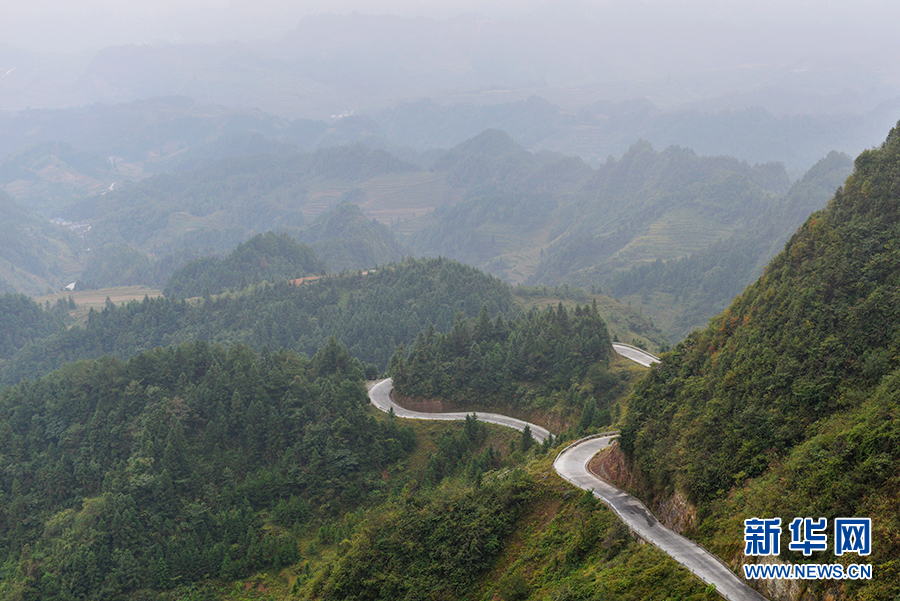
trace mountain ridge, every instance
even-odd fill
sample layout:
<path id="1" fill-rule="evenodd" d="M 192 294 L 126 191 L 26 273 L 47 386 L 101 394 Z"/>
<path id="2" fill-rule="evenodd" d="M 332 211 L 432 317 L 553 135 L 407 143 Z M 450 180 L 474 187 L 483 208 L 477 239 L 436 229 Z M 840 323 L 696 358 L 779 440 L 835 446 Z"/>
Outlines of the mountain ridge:
<path id="1" fill-rule="evenodd" d="M 735 515 L 780 515 L 785 520 L 812 513 L 830 518 L 856 515 L 871 517 L 875 525 L 871 560 L 877 573 L 888 573 L 897 549 L 890 532 L 895 520 L 885 499 L 897 495 L 896 468 L 900 466 L 900 456 L 891 442 L 897 426 L 898 332 L 900 328 L 900 252 L 896 251 L 900 233 L 900 126 L 893 128 L 882 146 L 858 155 L 853 172 L 825 209 L 812 214 L 765 269 L 765 273 L 704 329 L 695 332 L 674 348 L 636 389 L 622 430 L 621 447 L 641 474 L 643 494 L 655 504 L 681 490 L 707 519 L 699 527 L 699 538 L 735 564 L 743 559 L 723 530 L 734 527 Z M 846 599 L 870 590 L 883 595 L 900 588 L 900 580 L 877 579 L 858 588 L 841 586 Z"/>

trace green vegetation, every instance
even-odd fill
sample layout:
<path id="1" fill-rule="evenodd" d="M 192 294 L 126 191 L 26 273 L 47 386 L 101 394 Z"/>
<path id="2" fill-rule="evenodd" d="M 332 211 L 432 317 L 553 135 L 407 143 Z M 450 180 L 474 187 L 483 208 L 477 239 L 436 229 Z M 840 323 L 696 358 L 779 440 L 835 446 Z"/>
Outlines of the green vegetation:
<path id="1" fill-rule="evenodd" d="M 95 290 L 104 288 L 133 286 L 142 284 L 156 288 L 162 288 L 174 272 L 196 257 L 192 251 L 186 250 L 176 254 L 170 254 L 158 259 L 152 259 L 143 253 L 123 243 L 118 244 L 110 243 L 103 247 L 92 251 L 88 254 L 85 268 L 77 282 L 77 290 Z"/>
<path id="2" fill-rule="evenodd" d="M 295 564 L 301 555 L 291 531 L 317 516 L 332 516 L 383 493 L 382 470 L 406 455 L 414 446 L 414 433 L 389 421 L 377 421 L 367 414 L 362 365 L 332 340 L 310 360 L 288 352 L 255 354 L 240 344 L 227 350 L 200 342 L 142 354 L 125 363 L 109 358 L 73 364 L 43 379 L 0 391 L 0 481 L 3 499 L 0 515 L 0 553 L 6 558 L 0 576 L 0 595 L 4 598 L 111 599 L 141 588 L 161 590 L 215 576 L 230 580 L 260 569 Z M 268 514 L 273 527 L 262 528 Z"/>
<path id="3" fill-rule="evenodd" d="M 586 404 L 579 428 L 611 422 L 601 387 L 608 379 L 609 337 L 595 305 L 532 311 L 520 315 L 507 284 L 445 258 L 406 262 L 369 273 L 327 278 L 299 286 L 263 285 L 191 304 L 164 298 L 115 306 L 91 313 L 85 326 L 62 331 L 57 315 L 21 297 L 11 297 L 6 315 L 27 315 L 57 332 L 44 340 L 34 327 L 13 346 L 24 346 L 4 368 L 50 369 L 50 361 L 120 352 L 128 361 L 109 358 L 72 363 L 45 377 L 0 391 L 0 491 L 2 495 L 0 597 L 14 599 L 253 598 L 427 598 L 432 595 L 526 598 L 533 593 L 563 598 L 594 598 L 596 589 L 625 598 L 663 598 L 674 589 L 684 598 L 704 599 L 703 587 L 658 553 L 633 543 L 614 517 L 554 478 L 545 483 L 550 466 L 544 459 L 541 477 L 513 468 L 545 454 L 548 447 L 512 431 L 499 434 L 471 417 L 460 425 L 421 426 L 426 442 L 390 415 L 374 418 L 363 410 L 361 378 L 367 369 L 332 339 L 310 359 L 280 349 L 275 324 L 351 333 L 353 325 L 376 328 L 369 336 L 411 339 L 418 330 L 449 344 L 463 336 L 490 355 L 499 344 L 512 372 L 504 384 L 529 387 L 529 402 L 539 393 Z M 163 346 L 202 337 L 228 342 L 228 348 L 195 342 L 130 356 L 142 347 Z M 359 333 L 354 349 L 378 348 Z M 559 515 L 536 535 L 531 524 Z M 545 299 L 547 290 L 535 289 L 529 300 Z M 534 574 L 534 561 L 545 561 L 546 569 Z M 568 288 L 567 296 L 582 298 L 583 292 Z M 480 365 L 483 384 L 492 376 Z M 257 354 L 239 340 L 262 349 Z"/>
<path id="4" fill-rule="evenodd" d="M 450 330 L 457 313 L 473 317 L 485 303 L 492 314 L 511 314 L 516 310 L 508 285 L 475 269 L 443 258 L 392 264 L 367 275 L 349 274 L 297 286 L 284 282 L 251 287 L 240 293 L 210 297 L 194 304 L 181 300 L 144 298 L 118 307 L 109 302 L 104 310 L 90 312 L 86 323 L 30 343 L 0 366 L 0 382 L 9 383 L 41 376 L 69 361 L 110 355 L 123 359 L 144 351 L 200 339 L 225 345 L 243 342 L 258 352 L 285 348 L 312 355 L 333 335 L 356 357 L 365 362 L 371 376 L 384 369 L 398 344 L 408 344 L 431 323 L 439 331 Z"/>
<path id="5" fill-rule="evenodd" d="M 573 284 L 587 288 L 599 287 L 625 301 L 639 304 L 672 339 L 680 339 L 694 328 L 703 325 L 761 272 L 762 267 L 810 212 L 821 207 L 850 170 L 850 158 L 833 152 L 791 187 L 781 164 L 749 165 L 727 157 L 699 157 L 692 150 L 673 147 L 657 152 L 646 142 L 635 143 L 619 161 L 611 160 L 594 170 L 579 160 L 548 153 L 528 154 L 501 131 L 486 131 L 447 152 L 433 164 L 432 171 L 445 174 L 447 184 L 461 192 L 460 203 L 439 205 L 432 214 L 404 225 L 412 248 L 422 254 L 441 254 L 472 264 L 512 281 L 533 284 Z"/>
<path id="6" fill-rule="evenodd" d="M 259 234 L 239 245 L 223 258 L 213 255 L 197 258 L 194 249 L 186 249 L 154 259 L 124 243 L 111 243 L 88 254 L 86 267 L 78 281 L 78 290 L 141 284 L 165 289 L 167 295 L 175 294 L 181 297 L 199 296 L 205 293 L 214 294 L 227 290 L 238 290 L 263 281 L 274 282 L 298 278 L 302 276 L 349 269 L 369 268 L 401 260 L 406 253 L 387 226 L 366 219 L 357 205 L 345 202 L 321 216 L 310 226 L 297 233 L 302 245 L 286 233 L 278 234 L 271 232 Z"/>
<path id="7" fill-rule="evenodd" d="M 69 201 L 74 197 L 104 192 L 119 176 L 113 165 L 100 154 L 78 149 L 67 143 L 45 141 L 23 145 L 0 160 L 0 186 L 12 191 L 21 204 L 52 218 L 63 204 L 60 200 Z"/>
<path id="8" fill-rule="evenodd" d="M 427 157 L 399 151 L 395 155 L 358 144 L 301 152 L 265 137 L 284 133 L 284 124 L 249 121 L 247 130 L 185 134 L 189 148 L 169 159 L 180 162 L 180 171 L 133 182 L 123 181 L 99 195 L 78 200 L 64 212 L 69 220 L 91 224 L 86 240 L 93 251 L 68 260 L 73 280 L 81 270 L 84 287 L 141 284 L 160 287 L 167 274 L 200 254 L 220 256 L 256 235 L 269 231 L 284 232 L 311 246 L 332 271 L 367 268 L 397 260 L 408 254 L 401 242 L 417 255 L 449 257 L 476 266 L 512 282 L 555 285 L 563 283 L 601 288 L 645 312 L 674 341 L 703 324 L 761 272 L 762 267 L 809 211 L 820 208 L 849 170 L 849 158 L 833 152 L 791 188 L 785 170 L 779 164 L 749 165 L 728 157 L 700 157 L 690 150 L 672 146 L 658 153 L 646 142 L 637 142 L 620 158 L 593 169 L 580 159 L 547 152 L 529 153 L 500 130 L 487 130 L 445 152 L 431 151 Z M 0 270 L 9 290 L 25 291 L 26 280 L 9 278 Z M 428 171 L 397 156 L 429 163 Z M 56 290 L 66 282 L 42 275 Z M 392 223 L 393 235 L 383 224 Z"/>
<path id="9" fill-rule="evenodd" d="M 374 509 L 368 519 L 354 528 L 354 533 L 342 542 L 339 557 L 309 584 L 311 596 L 322 599 L 429 599 L 434 595 L 459 597 L 469 592 L 503 549 L 503 542 L 529 504 L 531 481 L 519 470 L 512 471 L 508 477 L 483 482 L 482 474 L 508 463 L 490 446 L 479 453 L 488 435 L 486 428 L 475 419 L 467 419 L 463 431 L 457 435 L 445 433 L 427 464 L 421 487 L 409 487 L 388 502 Z"/>
<path id="10" fill-rule="evenodd" d="M 855 160 L 855 170 L 824 211 L 813 214 L 766 269 L 765 274 L 704 330 L 696 332 L 663 357 L 663 363 L 637 386 L 621 436 L 622 448 L 639 469 L 648 496 L 656 501 L 680 490 L 696 503 L 709 526 L 702 531 L 727 558 L 737 554 L 730 531 L 712 531 L 741 515 L 780 515 L 788 521 L 799 515 L 872 517 L 874 528 L 872 561 L 877 575 L 870 585 L 847 589 L 851 595 L 897 595 L 900 580 L 885 577 L 900 551 L 891 532 L 896 519 L 897 474 L 900 464 L 895 438 L 897 400 L 900 267 L 900 227 L 896 191 L 900 183 L 900 129 L 894 128 L 881 148 L 864 152 Z"/>
<path id="11" fill-rule="evenodd" d="M 277 235 L 270 232 L 260 234 L 241 244 L 222 260 L 215 256 L 195 259 L 173 273 L 165 286 L 164 293 L 167 297 L 187 298 L 220 293 L 226 290 L 240 290 L 251 284 L 259 284 L 263 282 L 284 282 L 305 276 L 324 273 L 325 266 L 308 246 L 300 244 L 286 234 Z"/>
<path id="12" fill-rule="evenodd" d="M 610 337 L 661 349 L 666 343 L 653 320 L 677 338 L 708 317 L 751 280 L 800 217 L 818 206 L 847 170 L 847 158 L 833 153 L 790 188 L 783 167 L 701 157 L 675 146 L 658 153 L 645 141 L 596 170 L 577 159 L 523 150 L 501 131 L 487 131 L 445 153 L 429 153 L 430 171 L 360 144 L 302 154 L 258 135 L 194 136 L 201 144 L 170 159 L 186 171 L 119 186 L 77 204 L 71 216 L 91 220 L 90 254 L 75 235 L 32 216 L 8 196 L 0 194 L 0 291 L 57 289 L 84 266 L 81 286 L 169 282 L 166 298 L 106 306 L 70 329 L 70 302 L 42 307 L 20 296 L 0 296 L 0 382 L 17 385 L 0 391 L 0 597 L 62 599 L 224 596 L 238 577 L 276 583 L 278 597 L 554 599 L 704 597 L 704 589 L 629 538 L 589 497 L 574 499 L 535 464 L 507 472 L 548 449 L 513 433 L 498 444 L 475 419 L 442 431 L 427 454 L 396 418 L 365 413 L 362 380 L 390 366 L 400 395 L 541 418 L 572 435 L 625 420 L 622 441 L 644 493 L 656 503 L 682 491 L 699 509 L 698 537 L 729 560 L 737 557 L 738 515 L 867 515 L 876 521 L 876 569 L 892 574 L 897 510 L 898 314 L 900 220 L 896 210 L 900 133 L 894 129 L 883 147 L 863 154 L 827 210 L 811 217 L 759 279 L 704 331 L 693 333 L 641 382 L 626 411 L 620 400 L 635 377 L 610 362 Z M 117 168 L 65 145 L 39 145 L 0 165 L 16 178 L 61 163 L 109 179 Z M 452 255 L 529 285 L 517 289 L 449 259 L 411 260 L 292 286 L 286 280 L 325 269 L 313 250 L 335 271 L 367 268 L 401 258 L 404 247 L 372 215 L 393 224 L 419 253 Z M 859 598 L 896 596 L 898 578 L 845 588 Z M 603 298 L 570 284 L 601 286 L 630 306 L 610 302 L 609 332 Z M 199 251 L 230 254 L 199 259 L 174 272 Z M 296 135 L 327 135 L 316 123 Z"/>
<path id="13" fill-rule="evenodd" d="M 662 352 L 670 347 L 670 341 L 655 325 L 653 319 L 644 315 L 641 308 L 635 308 L 628 304 L 621 303 L 610 297 L 594 291 L 588 292 L 578 287 L 562 284 L 555 287 L 519 285 L 512 288 L 515 301 L 524 309 L 556 307 L 560 303 L 571 310 L 577 305 L 596 304 L 599 313 L 606 323 L 608 331 L 614 342 L 626 342 L 655 351 Z"/>
<path id="14" fill-rule="evenodd" d="M 95 253 L 74 261 L 74 273 L 83 264 L 85 286 L 144 284 L 159 287 L 163 273 L 202 253 L 220 256 L 257 234 L 269 231 L 286 232 L 313 247 L 331 270 L 366 268 L 398 260 L 405 254 L 402 241 L 417 255 L 450 257 L 489 271 L 510 281 L 553 285 L 562 283 L 599 287 L 642 307 L 672 339 L 678 339 L 720 310 L 752 279 L 803 217 L 821 206 L 847 172 L 850 160 L 833 152 L 791 188 L 780 164 L 750 165 L 725 157 L 704 157 L 674 146 L 657 153 L 647 142 L 638 142 L 621 159 L 593 169 L 581 160 L 548 152 L 528 153 L 501 130 L 487 130 L 449 150 L 429 153 L 430 172 L 387 152 L 357 144 L 303 153 L 264 139 L 261 131 L 212 137 L 184 153 L 181 171 L 130 183 L 126 181 L 100 195 L 79 200 L 65 212 L 70 220 L 90 223 L 89 242 Z M 399 243 L 383 225 L 371 222 L 364 214 L 392 223 Z M 175 256 L 149 266 L 135 251 L 153 257 Z M 118 274 L 111 259 L 126 260 Z M 269 123 L 270 135 L 280 129 Z"/>
<path id="15" fill-rule="evenodd" d="M 509 545 L 504 556 L 489 577 L 481 583 L 480 598 L 524 599 L 548 599 L 588 601 L 603 599 L 632 600 L 656 599 L 711 600 L 719 597 L 655 547 L 635 541 L 626 527 L 598 500 L 587 491 L 579 493 L 551 481 L 531 486 L 531 507 L 524 517 L 525 525 L 518 528 L 519 545 Z M 543 472 L 536 472 L 542 476 L 551 469 L 548 463 Z"/>
<path id="16" fill-rule="evenodd" d="M 296 233 L 306 224 L 303 213 L 315 208 L 318 213 L 332 203 L 326 196 L 324 208 L 320 200 L 312 198 L 309 189 L 313 184 L 336 180 L 346 185 L 353 185 L 383 174 L 401 174 L 419 171 L 418 167 L 402 161 L 383 151 L 356 145 L 320 150 L 312 154 L 300 153 L 227 158 L 186 173 L 154 176 L 141 182 L 126 184 L 107 194 L 83 200 L 68 212 L 74 218 L 91 221 L 91 238 L 94 245 L 124 242 L 144 252 L 160 254 L 186 249 L 210 249 L 215 252 L 225 251 L 256 234 L 272 230 Z"/>
<path id="17" fill-rule="evenodd" d="M 6 357 L 10 356 L 30 342 L 45 338 L 64 329 L 63 317 L 70 308 L 74 309 L 74 302 L 68 303 L 60 299 L 51 311 L 45 311 L 37 304 L 24 295 L 3 294 L 0 298 L 0 362 Z"/>
<path id="18" fill-rule="evenodd" d="M 809 170 L 801 180 L 792 185 L 782 201 L 766 209 L 753 223 L 730 238 L 716 241 L 707 247 L 688 256 L 672 260 L 648 262 L 617 273 L 608 279 L 607 290 L 617 297 L 640 303 L 648 308 L 673 339 L 681 339 L 694 329 L 705 325 L 710 317 L 723 311 L 743 289 L 762 274 L 762 267 L 783 245 L 810 213 L 821 208 L 824 199 L 829 198 L 850 172 L 852 164 L 848 156 L 832 152 Z"/>
<path id="19" fill-rule="evenodd" d="M 81 243 L 74 234 L 56 225 L 36 217 L 0 189 L 0 293 L 11 292 L 39 294 L 62 287 L 63 283 L 72 281 L 79 269 L 77 262 L 81 253 Z"/>
<path id="20" fill-rule="evenodd" d="M 525 467 L 488 472 L 475 481 L 461 476 L 447 477 L 436 487 L 408 488 L 403 494 L 346 521 L 351 533 L 340 545 L 335 557 L 310 576 L 300 573 L 291 589 L 302 599 L 411 599 L 456 598 L 522 600 L 530 599 L 591 600 L 611 598 L 630 600 L 659 599 L 711 600 L 718 597 L 655 547 L 638 544 L 614 515 L 588 493 L 577 493 L 554 475 L 548 458 L 526 459 Z"/>
<path id="21" fill-rule="evenodd" d="M 299 235 L 300 240 L 312 246 L 331 271 L 339 271 L 347 269 L 364 269 L 399 261 L 407 254 L 388 227 L 364 216 L 358 205 L 347 202 L 343 202 L 331 211 L 322 215 Z M 359 200 L 366 193 L 357 188 L 356 192 L 347 192 L 345 196 Z"/>
<path id="22" fill-rule="evenodd" d="M 475 399 L 484 405 L 522 411 L 557 408 L 570 414 L 574 406 L 581 415 L 577 431 L 584 431 L 595 425 L 611 424 L 610 401 L 619 381 L 608 369 L 612 347 L 605 325 L 594 305 L 569 311 L 560 304 L 556 309 L 533 310 L 507 322 L 499 314 L 492 323 L 486 306 L 471 323 L 459 318 L 447 334 L 436 334 L 432 328 L 419 336 L 407 355 L 402 347 L 392 359 L 390 371 L 396 392 L 405 397 L 447 400 L 464 407 Z"/>

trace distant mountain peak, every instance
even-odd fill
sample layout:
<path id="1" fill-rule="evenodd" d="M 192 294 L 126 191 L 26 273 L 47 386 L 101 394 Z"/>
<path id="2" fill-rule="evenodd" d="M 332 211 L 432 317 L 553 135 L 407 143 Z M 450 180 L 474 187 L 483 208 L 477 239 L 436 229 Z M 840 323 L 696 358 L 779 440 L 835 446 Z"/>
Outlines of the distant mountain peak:
<path id="1" fill-rule="evenodd" d="M 496 129 L 487 129 L 477 135 L 455 146 L 450 152 L 458 153 L 466 156 L 475 155 L 480 155 L 494 157 L 500 157 L 512 154 L 520 154 L 528 152 L 517 143 L 504 131 Z"/>

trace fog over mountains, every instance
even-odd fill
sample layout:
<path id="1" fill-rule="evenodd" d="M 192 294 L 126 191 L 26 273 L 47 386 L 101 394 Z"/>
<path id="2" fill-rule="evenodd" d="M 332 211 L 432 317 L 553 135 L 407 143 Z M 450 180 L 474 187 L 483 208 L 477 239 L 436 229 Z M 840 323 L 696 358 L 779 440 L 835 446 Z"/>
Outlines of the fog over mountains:
<path id="1" fill-rule="evenodd" d="M 645 97 L 665 108 L 690 105 L 708 109 L 763 106 L 777 113 L 863 112 L 898 94 L 898 43 L 890 30 L 898 9 L 886 2 L 838 3 L 729 3 L 729 7 L 714 7 L 698 2 L 516 3 L 515 7 L 495 3 L 420 5 L 333 2 L 326 5 L 259 3 L 230 3 L 227 7 L 195 2 L 141 6 L 137 3 L 92 3 L 91 10 L 77 3 L 57 6 L 46 0 L 29 7 L 6 8 L 2 26 L 0 106 L 7 109 L 133 100 L 148 95 L 184 94 L 200 100 L 254 106 L 288 116 L 321 117 L 391 105 L 395 101 L 425 96 L 481 103 L 523 99 L 536 93 L 569 109 L 595 101 Z"/>
<path id="2" fill-rule="evenodd" d="M 224 251 L 267 228 L 304 228 L 341 201 L 358 203 L 366 217 L 379 220 L 419 254 L 446 254 L 515 281 L 609 286 L 614 273 L 580 250 L 578 266 L 569 260 L 577 241 L 593 240 L 618 218 L 588 206 L 594 229 L 566 239 L 558 236 L 571 226 L 567 217 L 545 239 L 496 217 L 482 218 L 519 198 L 490 177 L 496 163 L 511 160 L 510 174 L 531 163 L 534 203 L 550 211 L 593 196 L 580 188 L 590 169 L 625 172 L 635 148 L 705 166 L 707 158 L 734 157 L 729 173 L 780 173 L 779 185 L 765 193 L 780 196 L 834 150 L 849 158 L 878 143 L 900 114 L 900 44 L 889 27 L 898 10 L 886 3 L 744 2 L 718 8 L 701 2 L 516 3 L 448 4 L 335 2 L 321 5 L 195 1 L 180 3 L 94 2 L 89 5 L 40 0 L 27 6 L 3 7 L 0 24 L 0 184 L 18 223 L 32 210 L 44 220 L 62 216 L 70 228 L 94 226 L 92 239 L 61 264 L 35 259 L 29 273 L 49 270 L 30 284 L 12 271 L 22 260 L 10 261 L 8 280 L 23 290 L 75 279 L 101 241 L 100 217 L 85 208 L 119 202 L 121 190 L 156 173 L 178 177 L 139 188 L 143 193 L 166 181 L 179 188 L 165 193 L 183 199 L 164 223 L 162 204 L 134 202 L 142 210 L 161 211 L 154 225 L 127 218 L 132 227 L 171 232 L 151 246 L 131 239 L 102 239 L 103 244 L 129 243 L 145 253 L 164 255 L 171 240 L 200 240 L 200 232 L 217 231 L 201 250 L 176 246 L 186 252 Z M 362 143 L 342 156 L 378 151 L 417 170 L 400 178 L 286 169 L 292 155 Z M 634 240 L 707 239 L 665 229 L 684 222 L 652 184 L 625 204 L 659 202 L 658 215 L 632 218 Z M 440 160 L 446 152 L 489 131 L 499 132 L 509 152 L 469 159 L 482 170 L 462 185 Z M 224 207 L 245 206 L 251 199 L 201 186 L 230 180 L 246 170 L 248 190 L 271 203 L 247 220 Z M 774 241 L 791 232 L 805 211 L 821 207 L 845 173 L 833 161 L 830 173 Z M 693 247 L 658 253 L 656 242 L 637 262 L 674 261 L 700 249 Z M 560 155 L 581 157 L 553 176 L 571 180 L 544 182 L 538 165 L 560 162 Z M 737 222 L 706 227 L 719 242 L 749 225 Z M 31 225 L 21 240 L 63 239 Z M 723 206 L 733 206 L 742 186 L 724 187 Z M 210 216 L 227 214 L 236 226 L 229 234 Z M 551 223 L 547 214 L 517 210 L 518 217 Z M 283 216 L 264 227 L 246 227 L 273 212 Z M 484 244 L 461 243 L 459 226 Z M 647 287 L 633 278 L 625 288 L 633 293 Z M 694 190 L 678 201 L 696 202 L 704 195 Z M 201 211 L 185 211 L 202 197 L 208 206 Z M 641 175 L 641 181 L 655 182 L 653 170 Z M 17 249 L 16 257 L 41 253 Z M 697 219 L 716 221 L 708 210 Z M 679 172 L 684 181 L 704 181 Z M 467 214 L 477 204 L 482 217 Z"/>
<path id="3" fill-rule="evenodd" d="M 478 0 L 297 0 L 8 0 L 0 6 L 0 600 L 403 599 L 709 600 L 717 591 L 630 534 L 589 492 L 577 494 L 553 474 L 552 456 L 579 437 L 618 429 L 620 442 L 590 468 L 637 495 L 670 527 L 703 544 L 734 570 L 758 560 L 837 569 L 862 560 L 875 572 L 871 580 L 750 583 L 775 601 L 824 598 L 845 601 L 900 598 L 900 445 L 900 41 L 896 0 Z M 835 547 L 808 558 L 789 544 L 782 559 L 741 554 L 740 525 L 752 516 L 800 525 L 800 516 L 871 521 L 872 553 Z M 368 406 L 365 382 L 390 377 L 404 409 L 468 412 L 464 424 L 412 423 Z M 555 434 L 538 444 L 530 433 L 495 431 L 479 417 L 500 412 Z M 649 371 L 612 352 L 616 341 L 660 355 Z"/>
<path id="4" fill-rule="evenodd" d="M 353 140 L 377 138 L 398 145 L 448 148 L 488 128 L 504 129 L 529 150 L 549 149 L 602 163 L 610 153 L 619 157 L 640 137 L 661 148 L 675 143 L 703 154 L 725 154 L 752 162 L 782 161 L 795 178 L 833 149 L 853 155 L 876 144 L 895 121 L 900 105 L 900 44 L 891 30 L 898 10 L 889 3 L 744 2 L 718 8 L 699 2 L 516 3 L 450 4 L 332 2 L 327 5 L 225 2 L 60 4 L 46 0 L 0 11 L 0 111 L 125 103 L 161 96 L 184 96 L 201 103 L 261 111 L 280 118 L 330 121 L 351 116 L 369 118 Z M 30 141 L 60 140 L 50 132 L 41 132 Z"/>

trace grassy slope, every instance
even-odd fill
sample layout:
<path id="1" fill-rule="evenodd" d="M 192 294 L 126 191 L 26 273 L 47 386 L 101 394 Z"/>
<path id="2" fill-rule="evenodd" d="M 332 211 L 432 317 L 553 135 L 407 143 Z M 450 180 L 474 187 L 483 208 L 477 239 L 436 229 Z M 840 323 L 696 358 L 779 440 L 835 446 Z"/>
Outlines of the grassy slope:
<path id="1" fill-rule="evenodd" d="M 77 306 L 77 310 L 73 311 L 71 315 L 78 323 L 84 323 L 91 308 L 98 311 L 105 308 L 107 298 L 117 306 L 132 300 L 139 301 L 145 297 L 154 298 L 162 296 L 162 291 L 144 286 L 124 286 L 122 287 L 112 287 L 93 290 L 57 292 L 32 298 L 34 301 L 43 304 L 49 301 L 53 305 L 60 299 L 67 300 L 71 296 Z"/>

